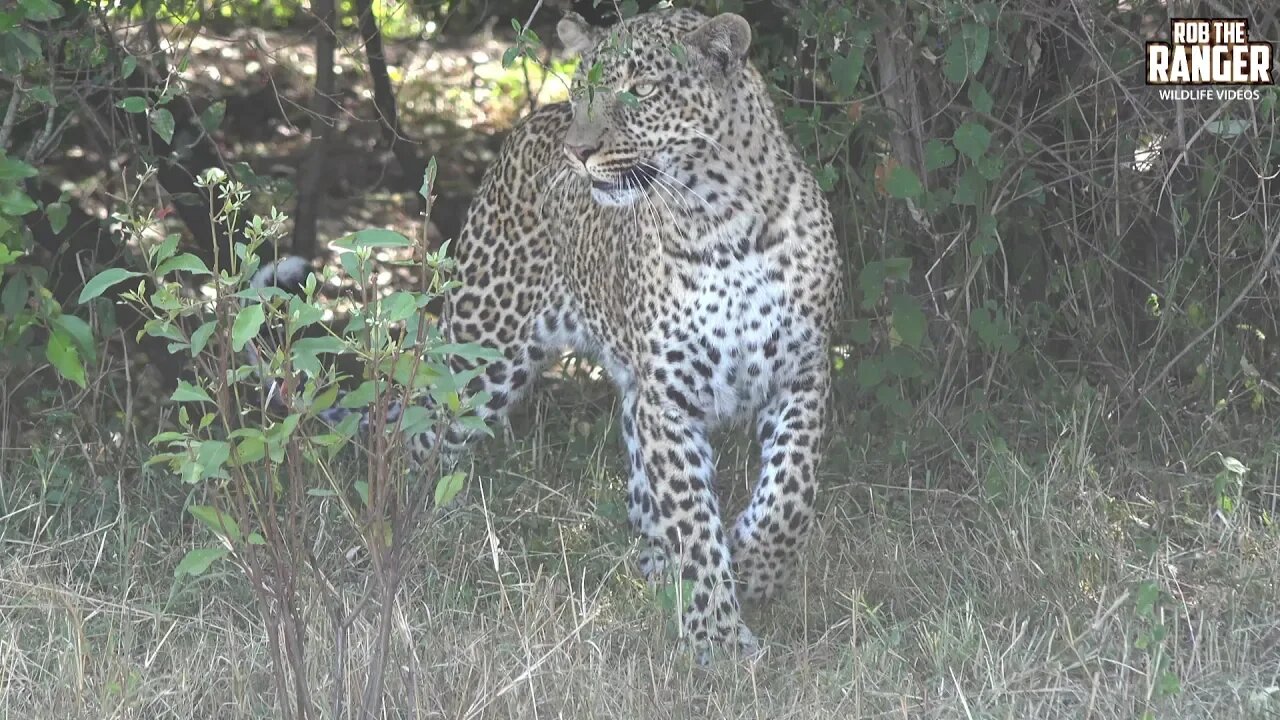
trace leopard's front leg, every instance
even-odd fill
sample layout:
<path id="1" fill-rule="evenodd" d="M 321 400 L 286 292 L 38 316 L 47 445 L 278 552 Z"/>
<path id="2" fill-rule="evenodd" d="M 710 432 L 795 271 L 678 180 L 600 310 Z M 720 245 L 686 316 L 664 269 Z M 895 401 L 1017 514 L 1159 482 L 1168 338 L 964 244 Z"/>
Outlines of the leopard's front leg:
<path id="1" fill-rule="evenodd" d="M 738 519 L 732 532 L 734 564 L 742 595 L 751 600 L 773 597 L 796 569 L 799 551 L 812 523 L 817 485 L 817 470 L 827 426 L 827 397 L 830 385 L 829 363 L 819 354 L 815 361 L 777 389 L 775 394 L 759 413 L 757 425 L 761 447 L 761 469 L 753 497 Z"/>
<path id="2" fill-rule="evenodd" d="M 632 481 L 628 496 L 632 519 L 650 542 L 649 559 L 654 561 L 658 552 L 678 564 L 682 581 L 693 583 L 690 604 L 684 611 L 683 636 L 695 646 L 700 662 L 705 662 L 713 646 L 727 646 L 751 654 L 758 648 L 754 637 L 743 622 L 735 589 L 725 530 L 713 488 L 714 467 L 703 411 L 696 405 L 695 396 L 677 380 L 659 372 L 640 385 L 624 406 L 635 410 L 623 423 L 632 459 Z"/>

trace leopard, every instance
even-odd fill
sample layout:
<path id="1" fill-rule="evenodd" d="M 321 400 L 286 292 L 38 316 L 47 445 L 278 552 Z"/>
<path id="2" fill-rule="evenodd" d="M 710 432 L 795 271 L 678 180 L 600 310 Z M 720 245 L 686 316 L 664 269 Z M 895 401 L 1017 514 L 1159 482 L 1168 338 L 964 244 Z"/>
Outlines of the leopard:
<path id="1" fill-rule="evenodd" d="M 749 58 L 753 30 L 743 16 L 667 8 L 641 13 L 603 29 L 567 12 L 555 28 L 565 52 L 578 60 L 567 101 L 542 105 L 515 125 L 485 172 L 452 250 L 458 284 L 448 294 L 438 322 L 450 341 L 482 345 L 496 352 L 466 389 L 487 399 L 475 410 L 491 427 L 503 422 L 552 364 L 568 351 L 592 357 L 617 389 L 627 478 L 625 493 L 628 523 L 641 540 L 637 563 L 641 575 L 654 582 L 673 578 L 688 587 L 679 636 L 696 648 L 701 663 L 718 647 L 754 656 L 762 646 L 743 619 L 741 601 L 773 598 L 787 585 L 814 519 L 820 461 L 829 429 L 833 324 L 842 287 L 833 217 L 814 175 L 785 132 L 765 79 Z M 761 464 L 748 504 L 730 525 L 722 515 L 711 436 L 718 429 L 753 426 Z M 414 456 L 426 457 L 433 449 L 457 458 L 480 434 L 461 425 L 411 438 Z"/>

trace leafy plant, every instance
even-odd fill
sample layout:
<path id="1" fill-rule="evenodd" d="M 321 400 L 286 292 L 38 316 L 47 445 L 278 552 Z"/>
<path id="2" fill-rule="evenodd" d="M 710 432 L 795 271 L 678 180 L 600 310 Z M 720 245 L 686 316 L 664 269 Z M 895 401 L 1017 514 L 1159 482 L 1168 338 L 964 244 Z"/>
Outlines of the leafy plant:
<path id="1" fill-rule="evenodd" d="M 109 269 L 89 280 L 81 294 L 81 303 L 94 303 L 107 289 L 125 283 L 123 298 L 150 317 L 143 332 L 168 341 L 171 352 L 189 356 L 192 376 L 178 384 L 170 399 L 180 405 L 177 428 L 156 434 L 151 464 L 163 465 L 211 500 L 186 509 L 209 532 L 216 544 L 191 550 L 176 567 L 175 576 L 197 579 L 225 559 L 241 570 L 254 593 L 271 640 L 276 685 L 284 718 L 313 718 L 311 681 L 303 667 L 306 619 L 298 615 L 298 593 L 303 581 L 325 588 L 332 632 L 341 637 L 354 619 L 377 602 L 379 628 L 377 660 L 365 680 L 359 703 L 366 717 L 380 701 L 390 650 L 391 613 L 413 531 L 426 508 L 447 503 L 463 489 L 465 475 L 447 472 L 436 447 L 418 463 L 409 462 L 409 436 L 441 432 L 452 423 L 486 431 L 470 411 L 483 396 L 464 396 L 462 390 L 492 353 L 480 347 L 447 343 L 423 313 L 429 302 L 453 287 L 446 249 L 431 253 L 398 233 L 380 229 L 363 230 L 336 242 L 340 264 L 360 285 L 364 301 L 341 331 L 323 325 L 316 275 L 310 275 L 300 296 L 273 286 L 257 287 L 250 282 L 262 265 L 259 256 L 282 237 L 285 218 L 276 212 L 248 219 L 246 241 L 236 244 L 234 257 L 218 257 L 211 268 L 195 255 L 179 252 L 176 235 L 146 248 L 144 270 Z M 351 600 L 343 584 L 329 578 L 325 559 L 314 555 L 309 527 L 333 503 L 360 538 L 370 558 L 374 579 Z M 372 264 L 375 250 L 414 248 L 421 280 L 418 289 L 383 293 Z M 243 186 L 220 172 L 210 170 L 199 181 L 222 201 L 210 222 L 235 226 L 250 196 Z M 349 394 L 340 393 L 333 358 L 344 355 L 356 357 L 365 371 Z M 361 480 L 347 481 L 338 452 L 353 443 L 365 449 L 366 472 Z M 343 659 L 334 664 L 332 714 L 340 717 L 347 701 Z M 137 242 L 150 227 L 147 218 L 127 218 L 126 232 Z M 435 175 L 432 163 L 422 193 L 429 201 Z M 187 293 L 185 282 L 205 283 L 206 294 Z M 469 369 L 454 369 L 459 357 Z M 335 427 L 324 421 L 343 415 Z"/>
<path id="2" fill-rule="evenodd" d="M 86 362 L 95 363 L 97 354 L 96 342 L 89 324 L 79 317 L 64 312 L 46 287 L 47 270 L 18 261 L 28 253 L 29 237 L 22 222 L 23 216 L 39 211 L 39 206 L 28 194 L 23 181 L 37 175 L 36 169 L 24 161 L 9 157 L 0 148 L 0 278 L 0 348 L 12 361 L 43 344 L 43 356 L 59 375 L 82 388 L 86 387 Z M 51 223 L 58 224 L 59 210 L 50 209 Z"/>
<path id="3" fill-rule="evenodd" d="M 1133 646 L 1144 654 L 1148 661 L 1147 673 L 1150 680 L 1148 701 L 1167 698 L 1181 693 L 1181 682 L 1173 670 L 1168 643 L 1168 632 L 1164 620 L 1164 609 L 1160 606 L 1163 595 L 1157 582 L 1147 581 L 1138 585 L 1135 596 L 1135 610 L 1139 623 L 1139 630 Z M 1157 715 L 1149 709 L 1141 717 L 1154 719 Z"/>

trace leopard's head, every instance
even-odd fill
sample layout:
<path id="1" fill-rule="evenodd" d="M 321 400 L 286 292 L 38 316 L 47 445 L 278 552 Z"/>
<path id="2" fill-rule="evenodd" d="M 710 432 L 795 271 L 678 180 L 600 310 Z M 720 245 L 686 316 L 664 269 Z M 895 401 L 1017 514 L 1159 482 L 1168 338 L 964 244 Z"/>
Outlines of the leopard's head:
<path id="1" fill-rule="evenodd" d="M 573 117 L 564 139 L 564 153 L 572 170 L 590 181 L 592 198 L 601 205 L 626 206 L 636 202 L 653 183 L 678 183 L 674 169 L 692 154 L 716 145 L 712 136 L 747 68 L 747 53 L 751 40 L 751 29 L 743 17 L 728 13 L 709 18 L 691 10 L 644 13 L 607 29 L 592 28 L 578 15 L 570 13 L 558 24 L 557 33 L 567 50 L 582 57 L 572 83 Z"/>

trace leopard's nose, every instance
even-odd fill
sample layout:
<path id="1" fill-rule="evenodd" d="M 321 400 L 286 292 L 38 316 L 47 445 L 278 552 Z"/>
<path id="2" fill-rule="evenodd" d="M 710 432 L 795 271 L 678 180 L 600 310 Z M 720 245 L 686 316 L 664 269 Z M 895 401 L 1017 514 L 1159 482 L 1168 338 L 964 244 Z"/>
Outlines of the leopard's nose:
<path id="1" fill-rule="evenodd" d="M 577 160 L 585 165 L 589 157 L 596 153 L 599 149 L 599 145 L 581 145 L 565 144 L 564 148 L 566 153 L 572 158 Z"/>

